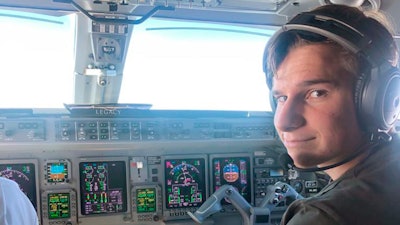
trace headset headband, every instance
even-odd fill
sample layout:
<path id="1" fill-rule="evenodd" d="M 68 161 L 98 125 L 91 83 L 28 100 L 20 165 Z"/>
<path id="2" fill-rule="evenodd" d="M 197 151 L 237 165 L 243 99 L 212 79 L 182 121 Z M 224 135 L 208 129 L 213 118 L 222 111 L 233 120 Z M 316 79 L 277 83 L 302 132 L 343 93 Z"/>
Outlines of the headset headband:
<path id="1" fill-rule="evenodd" d="M 364 58 L 372 67 L 379 66 L 386 60 L 382 55 L 383 51 L 387 50 L 384 45 L 386 41 L 382 40 L 375 40 L 366 34 L 370 28 L 364 23 L 357 24 L 357 26 L 351 25 L 331 16 L 321 15 L 311 12 L 306 12 L 299 14 L 292 19 L 273 35 L 269 41 L 272 45 L 281 34 L 290 31 L 294 31 L 300 35 L 307 36 L 307 33 L 312 34 L 316 34 L 332 40 L 360 57 Z M 373 19 L 368 19 L 368 22 L 377 22 Z M 375 36 L 375 38 L 383 38 L 383 36 Z M 353 27 L 359 27 L 357 29 Z"/>

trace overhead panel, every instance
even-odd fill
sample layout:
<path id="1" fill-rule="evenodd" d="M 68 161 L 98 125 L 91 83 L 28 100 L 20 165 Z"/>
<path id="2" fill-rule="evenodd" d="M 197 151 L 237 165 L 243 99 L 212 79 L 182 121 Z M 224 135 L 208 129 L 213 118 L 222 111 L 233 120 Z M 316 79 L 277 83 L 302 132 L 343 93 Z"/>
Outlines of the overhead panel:
<path id="1" fill-rule="evenodd" d="M 130 14 L 134 11 L 136 7 L 141 6 L 155 6 L 159 5 L 166 6 L 170 6 L 178 8 L 207 9 L 230 10 L 240 10 L 263 11 L 267 11 L 276 12 L 287 3 L 290 1 L 288 0 L 121 0 L 96 0 L 92 1 L 82 0 L 75 0 L 75 2 L 85 9 L 90 12 L 101 12 L 105 13 L 112 12 L 116 12 L 124 14 Z"/>

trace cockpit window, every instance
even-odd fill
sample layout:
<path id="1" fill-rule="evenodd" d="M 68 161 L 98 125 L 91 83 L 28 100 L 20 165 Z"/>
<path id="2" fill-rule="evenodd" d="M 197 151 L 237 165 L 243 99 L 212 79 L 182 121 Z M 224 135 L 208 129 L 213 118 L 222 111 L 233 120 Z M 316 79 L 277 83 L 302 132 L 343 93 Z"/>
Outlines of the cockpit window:
<path id="1" fill-rule="evenodd" d="M 188 22 L 150 18 L 142 24 L 135 25 L 127 53 L 119 99 L 119 103 L 128 103 L 151 104 L 153 109 L 231 110 L 260 111 L 269 111 L 268 92 L 261 64 L 264 47 L 273 30 L 195 22 Z M 0 26 L 2 30 L 1 54 L 3 86 L 0 90 L 0 108 L 62 108 L 64 103 L 73 103 L 74 87 L 74 49 L 75 17 L 71 15 L 57 17 L 9 11 L 0 11 Z"/>
<path id="2" fill-rule="evenodd" d="M 269 105 L 267 95 L 267 90 L 261 64 L 264 47 L 272 30 L 254 29 L 236 26 L 188 22 L 164 21 L 153 19 L 136 26 L 133 33 L 125 67 L 125 73 L 121 90 L 120 101 L 124 102 L 147 103 L 153 104 L 152 108 L 169 109 L 245 110 L 266 111 Z"/>
<path id="3" fill-rule="evenodd" d="M 72 76 L 73 70 L 74 23 L 74 16 L 65 16 L 57 17 L 30 13 L 0 10 L 0 17 L 1 39 L 0 46 L 2 55 L 0 54 L 1 69 L 0 108 L 56 108 L 63 107 L 63 102 L 70 102 L 73 98 L 73 94 L 72 90 L 73 86 Z"/>

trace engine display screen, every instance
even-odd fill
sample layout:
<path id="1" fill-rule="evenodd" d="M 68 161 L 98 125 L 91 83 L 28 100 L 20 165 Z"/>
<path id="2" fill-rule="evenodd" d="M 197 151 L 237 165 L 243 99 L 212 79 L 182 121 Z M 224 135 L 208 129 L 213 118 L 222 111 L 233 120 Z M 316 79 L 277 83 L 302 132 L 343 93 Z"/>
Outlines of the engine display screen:
<path id="1" fill-rule="evenodd" d="M 10 179 L 14 181 L 18 184 L 20 188 L 28 197 L 32 203 L 35 208 L 37 208 L 37 197 L 36 195 L 37 191 L 35 175 L 35 163 L 17 163 L 15 164 L 0 164 L 0 176 Z"/>
<path id="2" fill-rule="evenodd" d="M 241 157 L 217 157 L 212 159 L 212 172 L 213 176 L 212 179 L 214 190 L 215 191 L 223 185 L 227 184 L 232 185 L 250 204 L 251 200 L 251 189 L 250 170 L 250 158 L 246 156 Z"/>
<path id="3" fill-rule="evenodd" d="M 54 183 L 52 184 L 59 183 L 63 183 L 68 182 L 70 176 L 69 171 L 69 162 L 67 161 L 56 161 L 52 162 L 47 162 L 46 165 L 46 179 L 48 183 Z"/>
<path id="4" fill-rule="evenodd" d="M 127 211 L 127 190 L 126 167 L 126 163 L 123 161 L 102 161 L 100 162 L 82 162 L 79 164 L 81 205 L 81 212 L 83 215 L 102 214 L 125 212 Z"/>
<path id="5" fill-rule="evenodd" d="M 197 207 L 201 205 L 204 201 L 206 196 L 205 177 L 205 162 L 204 158 L 197 158 L 193 159 L 171 159 L 165 160 L 165 176 L 166 208 L 176 208 Z"/>
<path id="6" fill-rule="evenodd" d="M 70 201 L 71 203 L 70 197 L 70 193 L 49 193 L 47 197 L 48 201 L 48 218 L 51 219 L 61 219 L 70 218 L 71 216 L 71 210 Z"/>
<path id="7" fill-rule="evenodd" d="M 143 213 L 156 212 L 157 203 L 156 200 L 156 188 L 141 188 L 136 190 L 137 210 L 138 213 Z"/>

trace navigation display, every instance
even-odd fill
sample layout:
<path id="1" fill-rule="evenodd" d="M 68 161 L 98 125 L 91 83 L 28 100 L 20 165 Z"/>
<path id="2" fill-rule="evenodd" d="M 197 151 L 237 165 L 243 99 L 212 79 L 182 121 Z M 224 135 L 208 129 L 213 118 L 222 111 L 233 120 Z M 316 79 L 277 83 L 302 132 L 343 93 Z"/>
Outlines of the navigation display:
<path id="1" fill-rule="evenodd" d="M 206 196 L 205 177 L 205 162 L 204 158 L 195 158 L 191 159 L 169 159 L 165 160 L 164 164 L 165 168 L 165 180 L 166 208 L 176 208 L 197 207 L 201 205 L 205 200 Z"/>
<path id="2" fill-rule="evenodd" d="M 126 161 L 97 161 L 95 162 L 81 162 L 79 165 L 80 181 L 81 213 L 84 215 L 118 213 L 127 211 L 127 188 L 126 165 Z"/>
<path id="3" fill-rule="evenodd" d="M 32 161 L 32 163 L 15 163 L 0 164 L 0 176 L 13 180 L 18 183 L 20 188 L 28 197 L 32 203 L 37 210 L 37 191 L 36 180 L 35 169 L 35 165 Z"/>
<path id="4" fill-rule="evenodd" d="M 246 156 L 228 157 L 230 156 L 223 157 L 217 156 L 219 157 L 212 157 L 212 183 L 214 188 L 213 192 L 223 185 L 228 184 L 234 186 L 241 195 L 251 204 L 251 185 L 250 162 L 250 157 Z"/>

